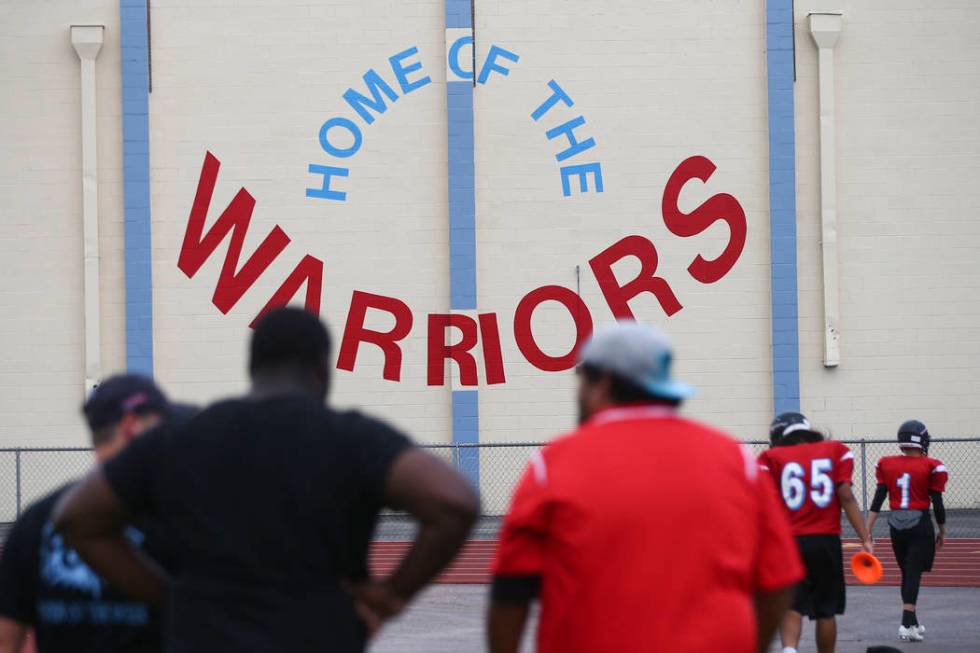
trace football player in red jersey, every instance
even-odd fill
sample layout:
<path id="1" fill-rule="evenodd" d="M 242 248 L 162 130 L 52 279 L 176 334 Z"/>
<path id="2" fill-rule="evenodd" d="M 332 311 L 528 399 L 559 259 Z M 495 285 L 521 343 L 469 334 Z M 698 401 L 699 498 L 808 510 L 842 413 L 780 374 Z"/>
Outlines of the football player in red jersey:
<path id="1" fill-rule="evenodd" d="M 876 465 L 877 489 L 870 511 L 869 530 L 873 528 L 886 496 L 889 498 L 889 521 L 892 546 L 902 574 L 901 592 L 903 609 L 899 638 L 905 641 L 923 641 L 925 628 L 917 622 L 916 605 L 922 573 L 931 571 L 937 547 L 944 545 L 946 531 L 945 524 L 946 518 L 942 495 L 949 475 L 946 466 L 927 455 L 930 437 L 925 425 L 914 419 L 901 424 L 898 434 L 898 441 L 902 454 L 881 458 Z M 935 532 L 929 510 L 931 500 L 939 530 L 938 537 Z"/>
<path id="2" fill-rule="evenodd" d="M 772 447 L 759 457 L 760 467 L 771 475 L 781 494 L 806 567 L 806 578 L 797 586 L 792 607 L 784 619 L 780 632 L 784 653 L 796 653 L 801 635 L 803 614 L 816 621 L 816 640 L 819 653 L 834 653 L 837 635 L 836 616 L 845 612 L 845 592 L 840 513 L 842 509 L 862 542 L 863 549 L 873 553 L 873 545 L 862 514 L 851 488 L 854 454 L 841 442 L 825 440 L 821 434 L 813 430 L 804 416 L 798 413 L 783 413 L 774 420 L 769 431 Z"/>

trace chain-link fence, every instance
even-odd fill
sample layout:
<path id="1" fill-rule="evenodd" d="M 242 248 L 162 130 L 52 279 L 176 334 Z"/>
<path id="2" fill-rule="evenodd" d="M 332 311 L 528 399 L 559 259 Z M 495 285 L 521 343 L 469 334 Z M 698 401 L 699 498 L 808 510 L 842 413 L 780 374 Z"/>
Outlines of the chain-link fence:
<path id="1" fill-rule="evenodd" d="M 79 478 L 92 468 L 95 459 L 92 450 L 87 448 L 34 448 L 30 449 L 0 449 L 0 523 L 13 522 L 26 507 L 52 490 L 68 482 Z"/>
<path id="2" fill-rule="evenodd" d="M 501 516 L 506 512 L 513 490 L 532 454 L 544 445 L 534 443 L 422 445 L 428 450 L 459 470 L 479 488 L 483 515 L 473 536 L 477 539 L 491 539 L 496 536 Z M 94 463 L 93 451 L 82 448 L 50 448 L 46 449 L 0 449 L 0 531 L 34 501 L 53 489 L 84 474 Z M 933 439 L 929 455 L 944 462 L 949 469 L 950 479 L 945 496 L 950 537 L 980 537 L 980 438 Z M 875 491 L 875 464 L 880 457 L 899 453 L 894 439 L 843 439 L 855 454 L 854 491 L 864 510 L 869 507 Z M 376 534 L 379 539 L 404 539 L 412 536 L 414 529 L 410 519 L 397 513 L 385 513 Z M 763 440 L 746 443 L 758 454 L 768 445 Z"/>

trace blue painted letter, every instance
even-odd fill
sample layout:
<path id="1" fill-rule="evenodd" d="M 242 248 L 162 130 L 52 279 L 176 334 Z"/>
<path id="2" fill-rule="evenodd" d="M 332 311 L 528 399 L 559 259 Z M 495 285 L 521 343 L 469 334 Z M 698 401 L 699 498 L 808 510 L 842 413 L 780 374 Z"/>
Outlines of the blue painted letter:
<path id="1" fill-rule="evenodd" d="M 548 85 L 553 91 L 552 95 L 543 102 L 531 115 L 532 119 L 537 121 L 545 114 L 560 100 L 568 107 L 572 107 L 574 103 L 571 99 L 555 81 L 551 80 Z"/>
<path id="2" fill-rule="evenodd" d="M 456 40 L 450 48 L 448 56 L 448 64 L 451 71 L 458 77 L 464 80 L 471 80 L 473 77 L 473 71 L 467 71 L 462 68 L 459 61 L 459 53 L 462 47 L 473 43 L 473 36 L 464 36 Z"/>
<path id="3" fill-rule="evenodd" d="M 330 183 L 332 176 L 344 177 L 348 177 L 350 169 L 346 168 L 309 164 L 309 173 L 319 174 L 323 176 L 321 188 L 306 188 L 306 196 L 324 199 L 329 199 L 342 201 L 346 201 L 346 192 L 331 190 Z"/>
<path id="4" fill-rule="evenodd" d="M 368 90 L 372 96 L 371 100 L 351 87 L 343 95 L 344 100 L 355 110 L 368 125 L 372 124 L 375 118 L 364 105 L 382 115 L 388 108 L 382 96 L 382 92 L 393 102 L 398 100 L 398 95 L 381 77 L 374 69 L 370 69 L 364 74 L 363 78 Z"/>
<path id="5" fill-rule="evenodd" d="M 354 122 L 346 118 L 340 117 L 335 117 L 325 122 L 322 126 L 319 133 L 319 141 L 322 147 L 327 153 L 339 158 L 346 158 L 354 155 L 359 150 L 362 140 L 362 135 L 360 130 Z M 353 142 L 351 146 L 344 149 L 338 148 L 331 144 L 328 139 L 329 130 L 334 127 L 341 127 L 350 131 L 353 138 Z"/>
<path id="6" fill-rule="evenodd" d="M 574 174 L 579 176 L 580 182 L 580 192 L 584 193 L 588 191 L 586 174 L 592 173 L 594 178 L 595 192 L 599 193 L 603 192 L 603 186 L 601 172 L 601 164 L 599 162 L 586 164 L 565 166 L 560 168 L 560 172 L 563 189 L 563 196 L 571 196 L 570 181 L 569 177 Z"/>
<path id="7" fill-rule="evenodd" d="M 416 61 L 403 67 L 402 61 L 418 53 L 418 48 L 415 46 L 396 54 L 389 58 L 390 65 L 401 87 L 403 94 L 407 94 L 425 86 L 431 82 L 430 78 L 426 76 L 414 81 L 408 81 L 408 74 L 422 69 L 422 64 Z"/>
<path id="8" fill-rule="evenodd" d="M 595 146 L 595 140 L 591 137 L 583 141 L 579 142 L 576 138 L 573 132 L 574 129 L 585 124 L 585 118 L 580 116 L 551 129 L 546 132 L 546 137 L 551 140 L 564 133 L 570 144 L 569 148 L 557 154 L 555 159 L 559 162 L 576 155 Z"/>
<path id="9" fill-rule="evenodd" d="M 515 63 L 519 61 L 519 56 L 496 45 L 492 45 L 487 55 L 487 57 L 479 75 L 478 83 L 485 84 L 489 76 L 490 72 L 494 71 L 499 73 L 505 77 L 509 74 L 510 69 L 496 63 L 496 58 L 501 57 Z"/>

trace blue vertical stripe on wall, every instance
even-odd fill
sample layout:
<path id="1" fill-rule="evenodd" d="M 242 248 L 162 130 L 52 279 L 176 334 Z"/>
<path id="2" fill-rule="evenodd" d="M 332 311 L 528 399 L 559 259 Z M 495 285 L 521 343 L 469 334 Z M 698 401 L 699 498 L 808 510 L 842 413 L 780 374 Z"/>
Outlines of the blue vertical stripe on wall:
<path id="1" fill-rule="evenodd" d="M 797 270 L 796 200 L 795 187 L 795 153 L 793 0 L 768 0 L 766 5 L 767 19 L 767 54 L 770 212 L 772 361 L 773 407 L 776 413 L 800 408 L 800 399 Z"/>
<path id="2" fill-rule="evenodd" d="M 146 0 L 120 0 L 120 24 L 123 142 L 125 295 L 127 367 L 129 371 L 153 375 L 153 326 L 149 159 L 149 121 L 148 116 L 149 84 L 148 17 Z"/>
<path id="3" fill-rule="evenodd" d="M 476 308 L 475 174 L 473 126 L 473 85 L 469 82 L 459 82 L 449 81 L 447 85 L 448 142 L 449 241 L 450 251 L 450 308 L 456 310 L 471 310 Z"/>
<path id="4" fill-rule="evenodd" d="M 453 439 L 455 444 L 475 444 L 479 442 L 479 417 L 478 390 L 457 390 L 452 392 L 452 415 Z M 480 475 L 480 457 L 478 448 L 463 448 L 459 450 L 458 465 L 461 472 L 478 488 Z"/>
<path id="5" fill-rule="evenodd" d="M 452 72 L 447 69 L 446 98 L 447 102 L 448 168 L 450 310 L 454 311 L 475 310 L 477 301 L 476 268 L 475 189 L 473 85 L 471 81 L 454 79 Z M 454 443 L 477 443 L 479 439 L 478 391 L 474 390 L 458 390 L 452 392 L 452 434 Z M 471 0 L 445 0 L 445 25 L 447 30 L 460 28 L 472 29 L 472 11 Z M 471 448 L 460 450 L 459 466 L 475 486 L 479 488 L 479 450 Z"/>
<path id="6" fill-rule="evenodd" d="M 471 0 L 445 0 L 445 26 L 447 29 L 454 28 L 472 28 L 472 10 Z"/>

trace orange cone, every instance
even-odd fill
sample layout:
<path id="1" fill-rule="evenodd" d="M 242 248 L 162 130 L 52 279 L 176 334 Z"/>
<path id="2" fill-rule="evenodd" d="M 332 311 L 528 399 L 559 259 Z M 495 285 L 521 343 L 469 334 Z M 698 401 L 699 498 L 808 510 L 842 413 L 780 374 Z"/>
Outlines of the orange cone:
<path id="1" fill-rule="evenodd" d="M 851 568 L 854 575 L 862 584 L 876 584 L 882 578 L 883 572 L 883 567 L 881 562 L 875 555 L 862 551 L 854 555 L 851 562 Z"/>

